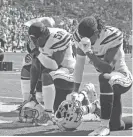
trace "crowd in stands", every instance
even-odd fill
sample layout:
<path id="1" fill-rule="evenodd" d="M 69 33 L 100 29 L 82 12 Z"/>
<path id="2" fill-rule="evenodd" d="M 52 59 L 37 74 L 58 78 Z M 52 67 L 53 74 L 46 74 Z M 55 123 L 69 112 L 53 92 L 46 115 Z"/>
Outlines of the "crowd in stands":
<path id="1" fill-rule="evenodd" d="M 62 0 L 64 1 L 56 0 L 42 0 L 38 1 L 32 0 L 26 3 L 25 0 L 17 0 L 21 2 L 20 3 L 15 0 L 3 0 L 3 4 L 0 8 L 0 21 L 1 19 L 0 28 L 0 37 L 1 47 L 3 47 L 4 51 L 9 51 L 16 52 L 17 49 L 21 50 L 23 53 L 26 49 L 27 35 L 27 29 L 24 25 L 25 22 L 30 20 L 31 19 L 39 17 L 48 16 L 52 16 L 55 20 L 57 23 L 57 27 L 60 27 L 65 29 L 70 32 L 73 32 L 79 21 L 84 17 L 93 14 L 91 13 L 96 13 L 103 16 L 100 16 L 110 25 L 115 26 L 119 28 L 123 31 L 124 35 L 124 49 L 125 53 L 131 53 L 132 49 L 132 45 L 129 41 L 129 37 L 131 36 L 131 18 L 132 12 L 131 14 L 132 9 L 131 2 L 130 0 L 99 0 L 101 1 L 93 0 Z M 49 9 L 50 13 L 44 9 L 49 6 L 50 7 L 54 6 L 54 10 L 52 13 L 52 8 Z M 33 1 L 32 4 L 30 3 L 32 1 Z"/>

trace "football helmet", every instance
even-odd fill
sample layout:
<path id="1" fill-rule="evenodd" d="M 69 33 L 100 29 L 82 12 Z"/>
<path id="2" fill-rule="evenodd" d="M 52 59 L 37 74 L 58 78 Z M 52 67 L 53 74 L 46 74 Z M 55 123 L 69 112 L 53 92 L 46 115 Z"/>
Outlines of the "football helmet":
<path id="1" fill-rule="evenodd" d="M 45 116 L 45 110 L 43 106 L 35 101 L 29 101 L 31 102 L 27 102 L 21 109 L 19 113 L 19 118 L 20 122 L 29 123 L 42 123 L 44 122 L 46 117 Z"/>
<path id="2" fill-rule="evenodd" d="M 80 102 L 76 101 L 64 100 L 66 101 L 64 101 L 59 105 L 58 109 L 55 114 L 55 117 L 56 123 L 60 130 L 65 131 L 63 130 L 70 131 L 74 130 L 81 124 L 82 120 L 83 111 L 82 113 L 82 111 Z"/>

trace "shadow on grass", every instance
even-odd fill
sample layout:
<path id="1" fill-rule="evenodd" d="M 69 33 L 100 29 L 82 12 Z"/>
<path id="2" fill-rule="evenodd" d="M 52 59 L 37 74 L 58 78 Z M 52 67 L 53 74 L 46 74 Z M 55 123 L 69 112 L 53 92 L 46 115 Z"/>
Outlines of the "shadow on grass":
<path id="1" fill-rule="evenodd" d="M 58 130 L 53 129 L 49 129 L 45 131 L 41 131 L 32 133 L 18 134 L 13 135 L 16 136 L 86 136 L 93 131 L 94 130 L 91 130 L 87 131 L 83 130 L 78 131 L 80 130 L 72 131 L 70 131 L 62 132 Z"/>

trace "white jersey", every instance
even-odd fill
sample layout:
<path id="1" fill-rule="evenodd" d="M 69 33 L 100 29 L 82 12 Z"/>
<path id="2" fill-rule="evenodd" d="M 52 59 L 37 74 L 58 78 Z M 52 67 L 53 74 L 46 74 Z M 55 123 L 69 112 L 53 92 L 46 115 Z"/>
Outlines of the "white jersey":
<path id="1" fill-rule="evenodd" d="M 64 60 L 63 58 L 62 64 L 61 62 L 62 67 L 73 69 L 74 69 L 76 61 L 75 57 L 73 55 L 72 43 L 71 46 L 68 47 L 65 53 Z"/>
<path id="2" fill-rule="evenodd" d="M 70 68 L 74 68 L 76 60 L 75 62 L 75 59 L 73 57 L 72 45 L 71 40 L 71 34 L 66 31 L 66 30 L 58 28 L 49 28 L 50 32 L 50 36 L 46 42 L 43 48 L 39 48 L 40 52 L 49 56 L 52 56 L 54 52 L 66 50 L 65 53 L 62 63 L 61 62 L 62 67 Z"/>
<path id="3" fill-rule="evenodd" d="M 52 56 L 53 52 L 60 51 L 67 49 L 70 45 L 70 35 L 66 30 L 58 28 L 49 28 L 50 34 L 50 35 L 45 44 L 44 43 L 44 47 L 40 48 L 42 47 L 39 48 L 40 52 L 50 56 Z"/>
<path id="4" fill-rule="evenodd" d="M 76 61 L 74 57 L 73 58 L 73 54 L 71 38 L 70 32 L 69 34 L 66 30 L 58 28 L 49 28 L 50 32 L 50 36 L 46 42 L 44 46 L 45 47 L 39 48 L 40 52 L 51 57 L 52 57 L 53 53 L 57 51 L 63 51 L 62 53 L 62 55 L 65 49 L 65 54 L 61 60 L 63 60 L 61 64 L 59 64 L 63 67 L 67 68 L 74 69 L 74 68 Z M 26 65 L 30 65 L 32 61 L 32 59 L 30 62 L 26 62 L 26 60 L 27 54 L 23 61 L 23 66 Z M 31 47 L 33 47 L 33 44 L 31 40 L 28 46 L 29 51 L 30 53 Z"/>
<path id="5" fill-rule="evenodd" d="M 109 26 L 105 26 L 107 27 L 101 31 L 100 36 L 96 41 L 94 45 L 92 45 L 92 49 L 96 56 L 100 58 L 101 59 L 103 59 L 105 55 L 109 49 L 117 47 L 116 48 L 120 47 L 119 48 L 119 49 L 114 58 L 111 65 L 115 66 L 114 67 L 114 71 L 128 71 L 127 64 L 126 66 L 125 59 L 125 55 L 123 49 L 123 33 L 118 29 L 114 27 Z M 80 41 L 81 39 L 77 31 L 76 31 L 73 36 L 76 42 L 76 43 Z"/>

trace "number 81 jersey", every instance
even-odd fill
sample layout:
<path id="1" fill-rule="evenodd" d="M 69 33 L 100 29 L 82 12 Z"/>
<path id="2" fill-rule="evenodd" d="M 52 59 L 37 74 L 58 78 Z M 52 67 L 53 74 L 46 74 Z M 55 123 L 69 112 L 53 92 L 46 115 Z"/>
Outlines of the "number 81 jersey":
<path id="1" fill-rule="evenodd" d="M 50 32 L 50 36 L 49 37 L 44 45 L 44 47 L 41 47 L 39 48 L 40 52 L 49 56 L 52 56 L 54 52 L 61 51 L 62 51 L 68 48 L 71 44 L 71 37 L 70 32 L 69 34 L 66 30 L 58 28 L 48 28 Z"/>

